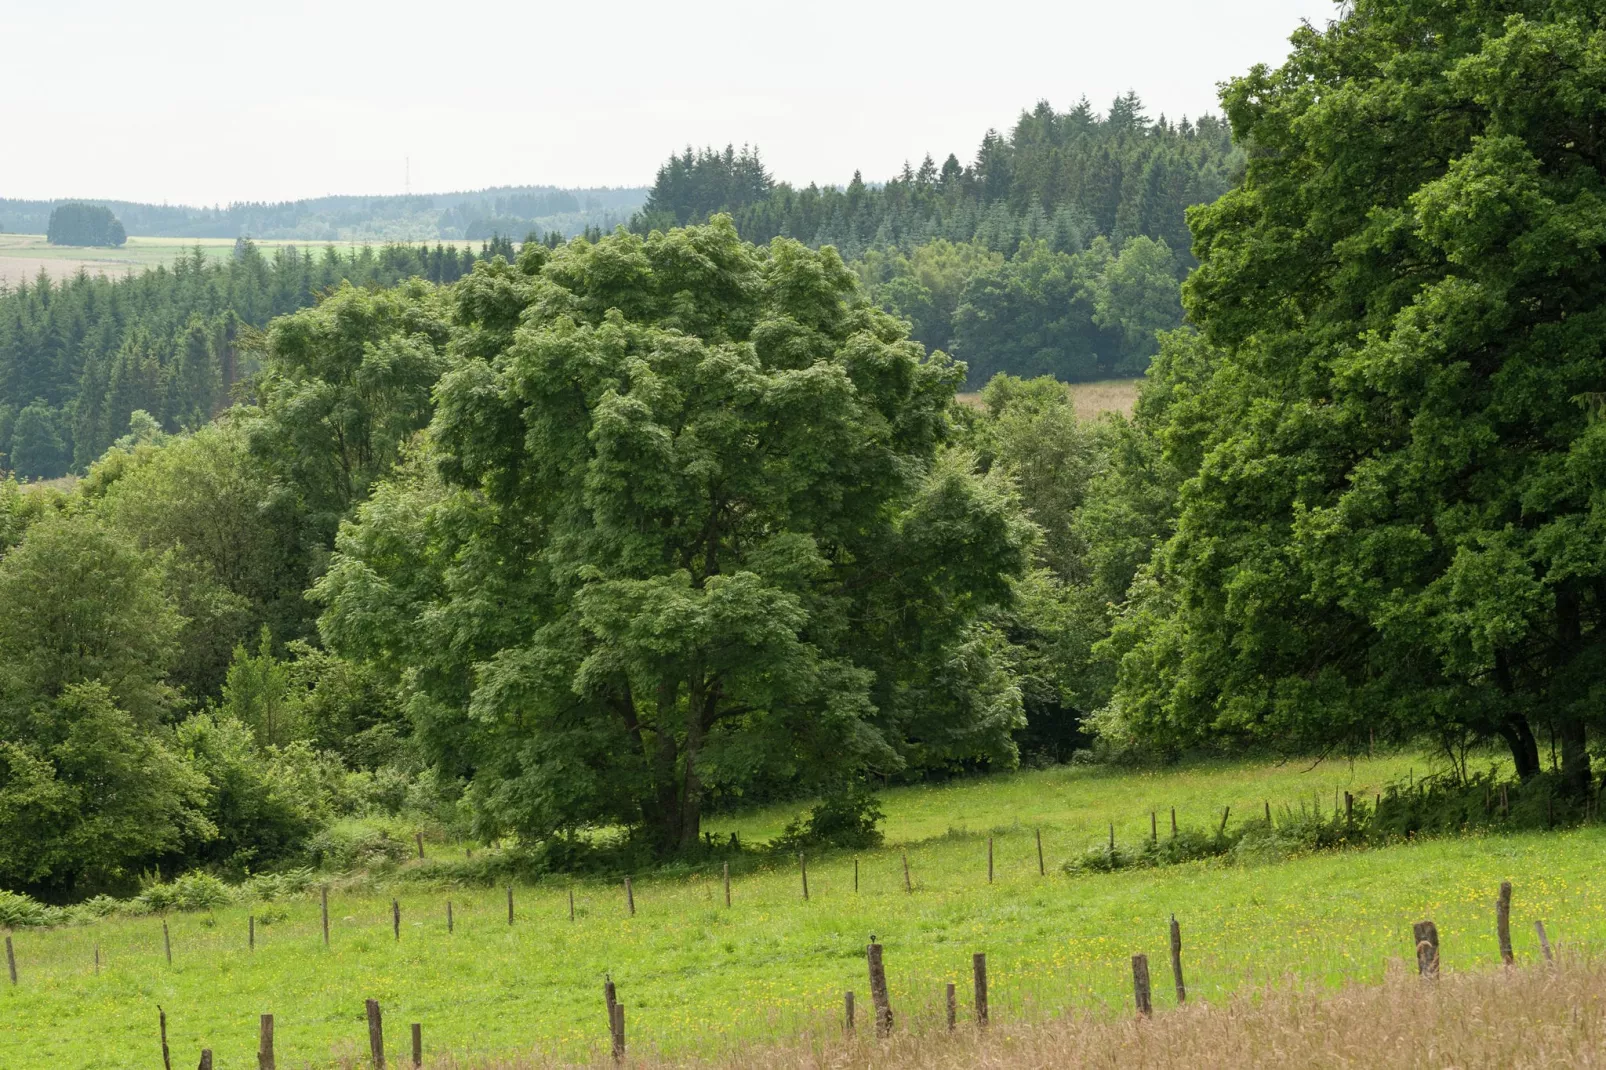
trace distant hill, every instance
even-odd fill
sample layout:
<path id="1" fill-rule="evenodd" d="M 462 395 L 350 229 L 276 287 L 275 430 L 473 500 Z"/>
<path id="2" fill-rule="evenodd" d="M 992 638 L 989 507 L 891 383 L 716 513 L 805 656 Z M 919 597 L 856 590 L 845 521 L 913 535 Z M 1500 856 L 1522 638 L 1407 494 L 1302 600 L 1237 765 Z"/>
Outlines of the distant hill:
<path id="1" fill-rule="evenodd" d="M 276 203 L 242 202 L 219 208 L 159 205 L 113 200 L 86 199 L 35 201 L 0 198 L 0 229 L 14 233 L 45 234 L 52 210 L 70 202 L 103 206 L 117 215 L 129 235 L 156 237 L 292 239 L 314 241 L 405 240 L 483 240 L 498 234 L 521 241 L 531 230 L 573 236 L 590 227 L 608 230 L 629 220 L 644 204 L 648 191 L 645 187 L 572 189 L 543 186 L 518 186 L 459 192 L 385 196 L 334 196 Z"/>

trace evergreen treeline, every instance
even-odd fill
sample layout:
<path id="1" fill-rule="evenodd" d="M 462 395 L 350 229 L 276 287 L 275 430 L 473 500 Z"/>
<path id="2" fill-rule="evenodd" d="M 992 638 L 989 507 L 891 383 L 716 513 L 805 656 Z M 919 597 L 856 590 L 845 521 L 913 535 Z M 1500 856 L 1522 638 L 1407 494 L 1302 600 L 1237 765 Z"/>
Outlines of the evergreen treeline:
<path id="1" fill-rule="evenodd" d="M 111 211 L 103 206 L 77 203 L 60 205 L 51 212 L 46 231 L 47 239 L 51 244 L 77 246 L 121 246 L 127 241 L 124 227 Z"/>
<path id="2" fill-rule="evenodd" d="M 1045 101 L 1021 115 L 1008 135 L 989 130 L 969 165 L 952 154 L 939 166 L 931 156 L 878 186 L 868 185 L 858 172 L 845 188 L 810 186 L 802 189 L 772 180 L 755 149 L 687 150 L 662 165 L 632 228 L 640 231 L 704 221 L 717 212 L 731 213 L 743 238 L 761 243 L 783 235 L 816 247 L 831 244 L 850 260 L 872 249 L 910 249 L 934 240 L 977 242 L 1009 256 L 1023 240 L 1046 239 L 1061 249 L 1083 248 L 1102 235 L 1118 247 L 1139 234 L 1162 241 L 1191 267 L 1185 208 L 1219 198 L 1241 161 L 1226 124 L 1212 115 L 1178 122 L 1150 119 L 1136 93 L 1128 93 L 1099 115 L 1085 99 L 1068 112 L 1057 112 Z"/>
<path id="3" fill-rule="evenodd" d="M 30 479 L 58 477 L 70 470 L 82 471 L 129 430 L 133 413 L 146 412 L 167 433 L 199 427 L 229 404 L 232 388 L 255 368 L 255 357 L 245 341 L 273 318 L 308 306 L 343 281 L 388 287 L 410 277 L 450 284 L 471 269 L 477 259 L 513 253 L 505 238 L 476 249 L 443 245 L 366 247 L 347 252 L 279 247 L 269 256 L 243 238 L 227 260 L 209 260 L 198 250 L 173 265 L 118 279 L 83 274 L 55 283 L 42 273 L 33 283 L 0 295 L 0 468 Z"/>
<path id="4" fill-rule="evenodd" d="M 315 241 L 353 240 L 484 239 L 497 233 L 520 235 L 533 231 L 557 230 L 566 237 L 581 233 L 587 226 L 609 230 L 628 219 L 642 204 L 646 190 L 632 187 L 572 189 L 532 186 L 443 193 L 384 196 L 333 196 L 286 202 L 239 202 L 223 207 L 170 206 L 111 200 L 90 202 L 114 212 L 130 233 L 142 236 L 283 239 Z M 66 202 L 0 199 L 0 229 L 13 233 L 45 233 L 51 214 Z"/>
<path id="5" fill-rule="evenodd" d="M 1242 162 L 1224 122 L 1211 116 L 1176 123 L 1148 118 L 1137 95 L 1129 92 L 1099 116 L 1085 100 L 1063 114 L 1042 101 L 1005 135 L 989 130 L 969 165 L 950 154 L 940 167 L 930 156 L 879 186 L 868 185 L 858 173 L 845 188 L 810 186 L 801 190 L 771 179 L 756 149 L 688 150 L 664 163 L 632 227 L 639 232 L 703 221 L 718 213 L 730 213 L 743 237 L 758 243 L 789 236 L 815 247 L 832 246 L 857 267 L 874 300 L 910 321 L 915 339 L 963 358 L 978 389 L 996 373 L 1051 375 L 1069 381 L 1141 374 L 1157 346 L 1157 333 L 1182 323 L 1178 284 L 1194 264 L 1184 212 L 1219 197 Z"/>

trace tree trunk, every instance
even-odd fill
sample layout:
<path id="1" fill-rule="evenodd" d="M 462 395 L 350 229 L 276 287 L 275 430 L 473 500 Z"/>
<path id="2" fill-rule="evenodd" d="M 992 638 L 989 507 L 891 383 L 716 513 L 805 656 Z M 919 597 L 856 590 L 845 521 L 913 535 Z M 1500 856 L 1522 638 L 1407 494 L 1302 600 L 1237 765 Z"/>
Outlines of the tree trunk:
<path id="1" fill-rule="evenodd" d="M 701 748 L 707 729 L 713 722 L 719 695 L 719 680 L 705 681 L 699 677 L 691 683 L 688 700 L 686 740 L 682 751 L 683 773 L 679 846 L 683 849 L 696 846 L 700 836 L 700 815 L 703 790 L 698 767 Z"/>
<path id="2" fill-rule="evenodd" d="M 1561 711 L 1556 727 L 1562 754 L 1561 773 L 1565 792 L 1578 797 L 1586 797 L 1590 787 L 1591 776 L 1585 721 L 1577 714 L 1571 687 L 1554 687 L 1557 679 L 1566 680 L 1583 649 L 1579 593 L 1572 587 L 1565 584 L 1558 588 L 1556 596 L 1556 617 L 1559 652 L 1558 663 L 1551 677 L 1553 686 L 1550 696 L 1552 707 Z"/>
<path id="3" fill-rule="evenodd" d="M 1513 757 L 1515 769 L 1519 780 L 1525 781 L 1539 774 L 1541 768 L 1537 741 L 1526 718 L 1522 714 L 1513 712 L 1506 715 L 1506 719 L 1498 728 L 1498 732 L 1507 743 Z"/>

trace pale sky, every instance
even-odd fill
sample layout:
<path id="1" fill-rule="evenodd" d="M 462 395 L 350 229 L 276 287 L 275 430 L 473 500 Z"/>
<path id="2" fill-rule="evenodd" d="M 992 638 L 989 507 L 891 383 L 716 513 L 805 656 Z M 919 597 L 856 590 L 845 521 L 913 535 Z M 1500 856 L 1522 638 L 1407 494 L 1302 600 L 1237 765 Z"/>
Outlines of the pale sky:
<path id="1" fill-rule="evenodd" d="M 1005 128 L 1039 98 L 1063 110 L 1085 94 L 1101 111 L 1116 94 L 1136 88 L 1154 117 L 1217 111 L 1216 84 L 1260 62 L 1279 63 L 1301 18 L 1323 25 L 1337 10 L 1331 0 L 1163 0 L 931 3 L 774 4 L 713 0 L 673 3 L 395 0 L 143 0 L 0 0 L 0 198 L 89 197 L 196 204 L 403 192 L 408 157 L 414 193 L 528 184 L 580 186 L 649 184 L 663 158 L 686 144 L 756 143 L 777 179 L 845 183 L 856 167 L 874 182 L 930 152 L 939 160 L 951 150 L 968 162 L 987 127 Z"/>

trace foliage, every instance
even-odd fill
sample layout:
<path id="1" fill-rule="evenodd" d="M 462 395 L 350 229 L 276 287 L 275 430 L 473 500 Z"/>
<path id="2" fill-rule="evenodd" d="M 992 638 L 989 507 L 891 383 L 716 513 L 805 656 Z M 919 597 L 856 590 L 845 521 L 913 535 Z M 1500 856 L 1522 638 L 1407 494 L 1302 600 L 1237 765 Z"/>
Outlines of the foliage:
<path id="1" fill-rule="evenodd" d="M 117 707 L 104 684 L 72 684 L 50 700 L 42 699 L 24 714 L 10 714 L 0 744 L 0 884 L 57 898 L 126 884 L 145 860 L 178 851 L 188 842 L 206 839 L 215 831 L 200 811 L 207 782 L 140 726 L 133 715 Z"/>
<path id="2" fill-rule="evenodd" d="M 1162 443 L 1187 471 L 1175 530 L 1154 564 L 1155 589 L 1121 624 L 1121 670 L 1114 708 L 1128 732 L 1176 743 L 1253 738 L 1291 746 L 1362 747 L 1370 737 L 1504 741 L 1523 778 L 1539 773 L 1537 738 L 1549 724 L 1559 740 L 1568 790 L 1582 795 L 1591 781 L 1587 734 L 1598 729 L 1606 562 L 1599 533 L 1600 452 L 1606 429 L 1587 405 L 1605 375 L 1606 266 L 1598 255 L 1606 216 L 1606 164 L 1595 149 L 1604 39 L 1597 15 L 1565 0 L 1431 6 L 1395 0 L 1362 0 L 1328 29 L 1303 28 L 1284 67 L 1256 70 L 1228 85 L 1224 98 L 1237 140 L 1256 146 L 1242 182 L 1217 203 L 1191 213 L 1201 265 L 1186 287 L 1186 303 L 1213 359 L 1188 427 Z"/>
<path id="3" fill-rule="evenodd" d="M 1019 701 L 978 614 L 1008 599 L 1030 537 L 1004 487 L 976 479 L 964 455 L 937 456 L 958 371 L 943 358 L 924 359 L 893 319 L 869 306 L 837 256 L 781 241 L 762 255 L 723 221 L 645 238 L 622 234 L 557 250 L 527 245 L 517 268 L 493 262 L 459 285 L 453 349 L 467 358 L 440 383 L 428 450 L 361 508 L 318 592 L 324 640 L 342 655 L 375 662 L 405 686 L 421 744 L 447 775 L 473 775 L 469 793 L 486 839 L 512 829 L 533 840 L 599 823 L 639 828 L 663 851 L 697 845 L 704 798 L 774 783 L 808 784 L 869 768 L 891 773 L 967 759 L 1010 763 Z"/>
<path id="4" fill-rule="evenodd" d="M 792 852 L 807 848 L 865 849 L 879 846 L 885 838 L 878 826 L 886 815 L 868 785 L 861 782 L 830 793 L 804 815 L 789 823 L 783 833 L 769 845 L 775 851 Z"/>
<path id="5" fill-rule="evenodd" d="M 46 230 L 47 239 L 51 244 L 78 246 L 121 246 L 127 241 L 123 225 L 110 210 L 104 206 L 80 203 L 65 203 L 51 211 Z"/>

